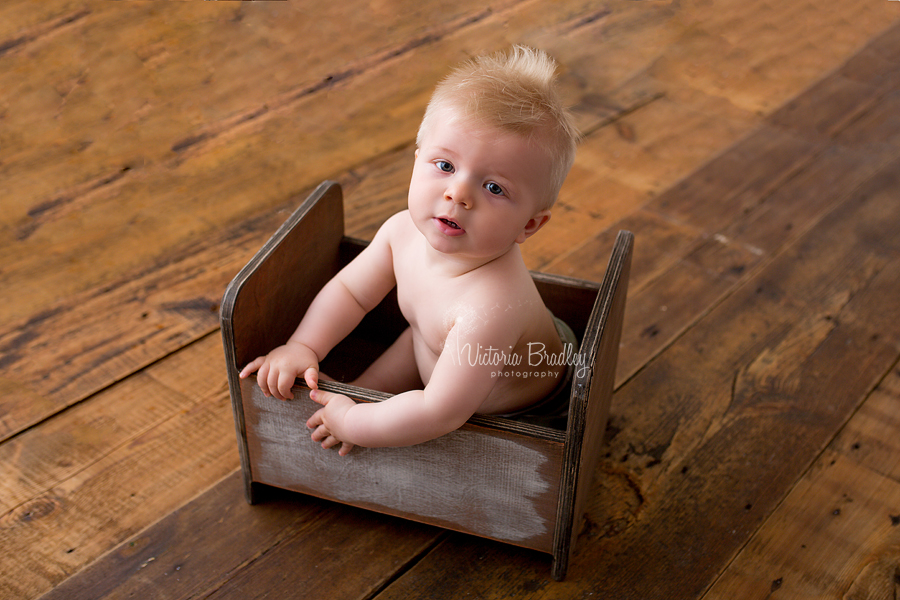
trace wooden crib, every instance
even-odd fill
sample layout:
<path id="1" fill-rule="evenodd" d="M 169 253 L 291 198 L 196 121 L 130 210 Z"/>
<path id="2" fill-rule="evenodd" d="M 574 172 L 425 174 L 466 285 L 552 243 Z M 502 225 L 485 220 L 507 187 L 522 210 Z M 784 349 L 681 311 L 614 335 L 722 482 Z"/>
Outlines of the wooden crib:
<path id="1" fill-rule="evenodd" d="M 273 486 L 553 554 L 551 577 L 563 580 L 581 523 L 585 498 L 589 494 L 606 424 L 614 380 L 633 243 L 632 234 L 620 231 L 602 284 L 534 272 L 533 277 L 548 309 L 571 326 L 581 341 L 578 355 L 586 360 L 585 368 L 576 370 L 571 387 L 569 418 L 562 428 L 489 416 L 474 416 L 462 428 L 429 442 L 405 448 L 356 448 L 344 458 L 312 441 L 305 420 L 320 407 L 309 398 L 309 390 L 298 380 L 292 401 L 264 397 L 253 378 L 239 380 L 241 367 L 287 340 L 319 289 L 367 244 L 343 235 L 343 198 L 339 184 L 326 181 L 309 196 L 227 287 L 221 310 L 222 330 L 230 388 L 247 501 L 258 502 L 261 485 Z M 321 363 L 321 370 L 340 381 L 322 383 L 320 388 L 342 393 L 360 401 L 381 401 L 389 395 L 340 383 L 356 376 L 407 327 L 392 293 Z"/>

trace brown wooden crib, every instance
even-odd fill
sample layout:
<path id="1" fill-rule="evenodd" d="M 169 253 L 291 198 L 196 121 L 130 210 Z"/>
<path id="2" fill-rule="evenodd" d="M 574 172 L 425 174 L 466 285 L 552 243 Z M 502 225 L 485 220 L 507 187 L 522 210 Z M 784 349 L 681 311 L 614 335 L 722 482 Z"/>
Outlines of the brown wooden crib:
<path id="1" fill-rule="evenodd" d="M 551 575 L 559 581 L 564 578 L 600 451 L 612 394 L 634 236 L 622 230 L 617 237 L 603 282 L 599 283 L 533 272 L 534 280 L 548 308 L 572 327 L 581 342 L 578 354 L 587 368 L 576 370 L 571 386 L 569 417 L 560 427 L 489 416 L 475 416 L 458 430 L 426 443 L 404 448 L 356 448 L 344 458 L 312 441 L 305 422 L 319 406 L 309 398 L 309 390 L 298 380 L 291 402 L 264 397 L 252 377 L 241 381 L 237 375 L 244 364 L 285 342 L 319 289 L 367 244 L 344 236 L 342 191 L 336 182 L 322 183 L 227 286 L 221 310 L 222 332 L 247 501 L 259 502 L 260 485 L 273 486 L 549 553 L 553 558 Z M 388 395 L 340 383 L 356 376 L 396 338 L 406 325 L 392 293 L 322 362 L 321 370 L 340 381 L 322 383 L 321 388 L 341 393 L 360 401 L 381 401 Z"/>

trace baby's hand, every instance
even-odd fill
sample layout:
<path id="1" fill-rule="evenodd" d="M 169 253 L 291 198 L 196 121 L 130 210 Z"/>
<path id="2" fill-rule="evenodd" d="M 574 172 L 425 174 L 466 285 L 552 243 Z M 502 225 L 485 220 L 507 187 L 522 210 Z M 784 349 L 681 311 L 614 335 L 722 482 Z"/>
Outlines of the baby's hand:
<path id="1" fill-rule="evenodd" d="M 273 396 L 282 400 L 286 400 L 292 397 L 291 389 L 297 377 L 302 375 L 307 385 L 312 389 L 316 389 L 318 385 L 318 358 L 314 352 L 304 344 L 289 341 L 288 343 L 275 349 L 265 356 L 259 357 L 244 367 L 240 374 L 240 378 L 245 378 L 258 369 L 257 382 L 262 392 L 267 396 Z"/>
<path id="2" fill-rule="evenodd" d="M 352 450 L 353 444 L 342 440 L 342 427 L 345 415 L 356 403 L 346 396 L 316 389 L 310 392 L 310 396 L 313 400 L 323 406 L 307 420 L 307 427 L 314 430 L 311 435 L 312 441 L 321 442 L 323 448 L 328 449 L 340 443 L 339 455 L 344 456 Z"/>

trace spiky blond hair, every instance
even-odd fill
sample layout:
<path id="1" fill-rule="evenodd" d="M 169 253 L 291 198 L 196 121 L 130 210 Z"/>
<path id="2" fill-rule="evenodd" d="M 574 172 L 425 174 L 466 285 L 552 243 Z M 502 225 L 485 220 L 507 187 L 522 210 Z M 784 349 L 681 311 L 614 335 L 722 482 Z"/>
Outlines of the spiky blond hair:
<path id="1" fill-rule="evenodd" d="M 441 109 L 449 107 L 463 120 L 523 136 L 531 140 L 537 140 L 547 152 L 551 173 L 546 208 L 553 204 L 574 160 L 578 134 L 569 113 L 561 103 L 556 84 L 556 62 L 545 52 L 522 46 L 514 46 L 511 51 L 478 57 L 459 66 L 437 85 L 428 106 L 417 135 L 417 146 L 421 144 Z"/>

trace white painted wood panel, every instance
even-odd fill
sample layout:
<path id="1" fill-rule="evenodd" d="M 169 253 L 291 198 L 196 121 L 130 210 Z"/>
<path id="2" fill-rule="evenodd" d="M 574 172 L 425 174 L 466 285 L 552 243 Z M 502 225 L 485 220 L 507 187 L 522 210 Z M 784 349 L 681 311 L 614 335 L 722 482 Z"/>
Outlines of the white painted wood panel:
<path id="1" fill-rule="evenodd" d="M 342 458 L 335 449 L 325 450 L 311 439 L 305 421 L 318 407 L 303 388 L 288 402 L 264 397 L 252 378 L 241 383 L 253 480 L 276 486 L 511 543 L 545 551 L 551 547 L 559 490 L 562 444 L 511 432 L 491 430 L 468 424 L 461 429 L 426 443 L 404 448 L 356 448 Z"/>

